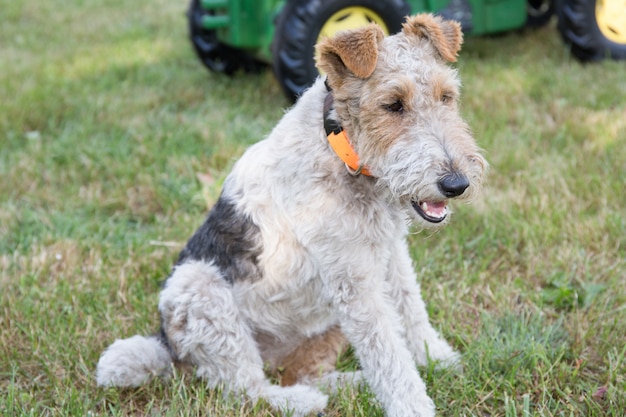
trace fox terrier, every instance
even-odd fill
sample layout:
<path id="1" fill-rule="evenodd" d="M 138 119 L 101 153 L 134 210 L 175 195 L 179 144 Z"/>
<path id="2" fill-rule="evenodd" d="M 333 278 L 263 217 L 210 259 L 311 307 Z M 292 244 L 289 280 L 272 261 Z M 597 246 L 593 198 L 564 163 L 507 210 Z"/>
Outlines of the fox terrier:
<path id="1" fill-rule="evenodd" d="M 97 383 L 102 386 L 138 386 L 153 376 L 167 375 L 174 364 L 188 365 L 212 387 L 223 387 L 227 392 L 244 394 L 253 400 L 262 398 L 279 411 L 300 416 L 325 409 L 329 394 L 346 384 L 367 384 L 389 417 L 433 416 L 436 409 L 416 368 L 431 359 L 445 366 L 459 366 L 459 356 L 430 324 L 405 239 L 411 222 L 422 228 L 438 228 L 449 221 L 451 200 L 468 200 L 479 192 L 487 164 L 458 110 L 460 82 L 456 71 L 446 64 L 455 61 L 463 40 L 459 24 L 426 13 L 407 18 L 400 33 L 387 38 L 376 24 L 342 33 L 318 43 L 318 68 L 324 73 L 285 115 L 267 138 L 251 146 L 238 161 L 224 183 L 223 191 L 202 225 L 189 240 L 162 289 L 158 305 L 162 326 L 158 335 L 117 340 L 102 353 L 97 368 Z M 335 359 L 348 344 L 353 348 L 361 370 L 351 373 L 334 370 Z M 267 370 L 282 370 L 282 385 L 271 384 Z"/>

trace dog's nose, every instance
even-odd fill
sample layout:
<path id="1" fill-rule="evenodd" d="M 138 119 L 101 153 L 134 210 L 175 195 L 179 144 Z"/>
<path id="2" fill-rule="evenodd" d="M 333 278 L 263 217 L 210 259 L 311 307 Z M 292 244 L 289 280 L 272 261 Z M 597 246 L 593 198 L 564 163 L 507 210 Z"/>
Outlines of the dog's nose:
<path id="1" fill-rule="evenodd" d="M 454 174 L 447 175 L 441 178 L 438 183 L 438 186 L 440 190 L 446 197 L 451 198 L 459 196 L 463 194 L 465 190 L 470 186 L 469 181 L 467 177 L 459 173 L 452 173 Z"/>

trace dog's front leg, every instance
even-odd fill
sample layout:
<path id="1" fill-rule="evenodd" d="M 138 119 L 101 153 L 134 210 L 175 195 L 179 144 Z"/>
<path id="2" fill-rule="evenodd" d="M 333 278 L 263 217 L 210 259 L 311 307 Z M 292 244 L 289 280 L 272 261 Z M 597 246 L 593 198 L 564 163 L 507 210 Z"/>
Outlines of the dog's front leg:
<path id="1" fill-rule="evenodd" d="M 403 331 L 410 350 L 416 362 L 420 365 L 426 365 L 429 359 L 439 361 L 441 366 L 461 369 L 460 356 L 439 334 L 431 325 L 416 277 L 406 243 L 399 242 L 393 252 L 393 258 L 390 264 L 387 280 L 389 295 L 396 303 L 397 311 L 401 316 L 404 327 Z"/>
<path id="2" fill-rule="evenodd" d="M 399 326 L 399 318 L 381 288 L 371 289 L 361 281 L 343 282 L 340 289 L 341 294 L 336 306 L 339 311 L 342 330 L 354 348 L 361 365 L 366 380 L 386 411 L 387 417 L 430 417 L 435 415 L 435 406 L 426 393 L 426 388 L 416 369 L 412 356 L 407 347 Z"/>

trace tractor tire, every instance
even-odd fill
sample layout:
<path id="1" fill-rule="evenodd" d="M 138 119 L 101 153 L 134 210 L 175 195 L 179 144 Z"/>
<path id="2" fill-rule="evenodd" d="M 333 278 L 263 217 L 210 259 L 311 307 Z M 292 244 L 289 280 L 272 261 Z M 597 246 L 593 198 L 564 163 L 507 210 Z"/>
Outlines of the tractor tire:
<path id="1" fill-rule="evenodd" d="M 558 12 L 559 19 L 558 28 L 564 41 L 570 46 L 573 55 L 582 61 L 599 61 L 606 58 L 619 59 L 626 59 L 626 10 L 624 6 L 624 0 L 561 0 Z"/>
<path id="2" fill-rule="evenodd" d="M 338 31 L 362 26 L 370 22 L 377 22 L 388 35 L 400 31 L 405 17 L 410 14 L 411 8 L 405 0 L 288 0 L 276 20 L 274 37 L 271 49 L 272 53 L 274 73 L 287 97 L 294 101 L 311 85 L 319 74 L 315 64 L 315 45 L 321 36 L 332 36 Z"/>
<path id="3" fill-rule="evenodd" d="M 190 40 L 199 59 L 210 71 L 224 73 L 228 75 L 233 75 L 236 71 L 241 70 L 248 73 L 257 73 L 262 71 L 266 66 L 265 64 L 248 55 L 243 51 L 231 47 L 219 41 L 216 30 L 205 29 L 202 25 L 202 17 L 211 13 L 203 9 L 199 0 L 192 0 L 187 13 Z"/>
<path id="4" fill-rule="evenodd" d="M 555 14 L 555 0 L 527 0 L 527 17 L 526 26 L 532 28 L 538 28 L 546 25 Z"/>

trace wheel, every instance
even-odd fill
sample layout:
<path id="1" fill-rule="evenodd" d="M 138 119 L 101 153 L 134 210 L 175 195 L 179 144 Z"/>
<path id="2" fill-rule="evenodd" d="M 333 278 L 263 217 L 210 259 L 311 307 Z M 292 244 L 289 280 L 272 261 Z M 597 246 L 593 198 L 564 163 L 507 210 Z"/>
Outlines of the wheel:
<path id="1" fill-rule="evenodd" d="M 558 28 L 565 42 L 571 45 L 571 50 L 574 56 L 584 61 L 597 61 L 605 58 L 626 59 L 626 7 L 625 0 L 562 0 L 558 13 L 559 17 Z"/>
<path id="2" fill-rule="evenodd" d="M 527 16 L 526 27 L 540 27 L 546 25 L 551 19 L 555 12 L 555 5 L 553 0 L 527 0 Z"/>
<path id="3" fill-rule="evenodd" d="M 204 16 L 212 14 L 201 7 L 200 0 L 192 0 L 187 13 L 189 28 L 189 35 L 195 51 L 198 57 L 205 66 L 210 70 L 216 72 L 221 72 L 231 75 L 240 69 L 246 72 L 260 72 L 266 65 L 246 54 L 245 52 L 228 46 L 219 41 L 216 30 L 211 30 L 205 29 L 202 25 L 202 20 Z"/>
<path id="4" fill-rule="evenodd" d="M 315 66 L 314 46 L 321 37 L 332 36 L 339 31 L 363 26 L 371 22 L 378 23 L 386 34 L 394 33 L 400 31 L 405 16 L 410 14 L 410 6 L 403 0 L 288 0 L 276 21 L 274 39 L 271 47 L 275 74 L 288 99 L 295 100 L 311 84 L 319 74 Z"/>

